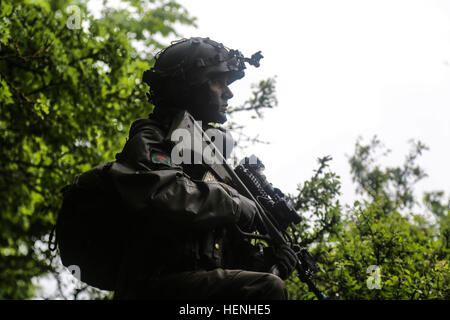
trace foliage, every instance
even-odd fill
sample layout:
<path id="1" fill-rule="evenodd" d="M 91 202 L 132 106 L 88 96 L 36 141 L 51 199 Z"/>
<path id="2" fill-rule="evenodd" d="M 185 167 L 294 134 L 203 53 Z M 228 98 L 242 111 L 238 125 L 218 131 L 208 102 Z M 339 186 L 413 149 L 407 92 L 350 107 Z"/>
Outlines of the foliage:
<path id="1" fill-rule="evenodd" d="M 253 84 L 251 89 L 253 89 L 251 98 L 244 102 L 243 106 L 235 107 L 231 108 L 227 113 L 231 114 L 243 111 L 254 111 L 257 115 L 251 117 L 256 118 L 263 118 L 263 109 L 271 109 L 278 105 L 278 102 L 275 91 L 276 81 L 276 77 L 272 77 L 265 80 L 261 80 L 258 84 Z"/>
<path id="2" fill-rule="evenodd" d="M 375 136 L 369 145 L 363 145 L 357 140 L 354 154 L 349 160 L 353 177 L 361 196 L 360 200 L 342 209 L 335 198 L 337 182 L 333 174 L 321 174 L 312 178 L 300 191 L 297 201 L 299 208 L 312 210 L 312 218 L 318 218 L 319 226 L 312 230 L 305 224 L 299 226 L 298 230 L 306 243 L 313 237 L 312 253 L 322 269 L 315 277 L 316 284 L 332 299 L 449 299 L 450 278 L 449 273 L 448 219 L 450 206 L 441 203 L 443 192 L 425 193 L 425 203 L 435 214 L 438 219 L 436 223 L 426 220 L 420 208 L 414 205 L 418 203 L 413 191 L 414 184 L 427 175 L 415 162 L 426 146 L 421 143 L 413 143 L 413 147 L 402 166 L 381 168 L 376 162 L 375 151 L 382 145 Z M 310 299 L 314 297 L 297 277 L 293 277 L 288 284 L 291 299 Z M 308 201 L 305 207 L 305 187 Z M 321 206 L 329 210 L 316 211 Z M 311 190 L 306 186 L 312 186 Z"/>
<path id="3" fill-rule="evenodd" d="M 95 19 L 87 9 L 87 0 L 69 3 L 77 7 L 69 7 L 65 1 L 3 0 L 1 4 L 0 33 L 0 142 L 2 146 L 0 150 L 0 206 L 2 210 L 0 221 L 0 299 L 20 299 L 33 297 L 32 278 L 53 270 L 54 266 L 48 263 L 48 259 L 54 258 L 46 249 L 46 243 L 60 204 L 60 190 L 74 175 L 104 161 L 113 159 L 125 141 L 125 129 L 134 119 L 147 116 L 151 109 L 144 96 L 146 89 L 141 82 L 142 72 L 151 66 L 151 53 L 139 54 L 131 42 L 137 41 L 149 47 L 152 53 L 166 45 L 154 39 L 177 34 L 174 28 L 175 23 L 191 25 L 195 22 L 184 9 L 174 1 L 155 0 L 151 1 L 137 0 L 123 1 L 133 8 L 129 10 L 111 8 L 106 2 L 100 18 Z"/>

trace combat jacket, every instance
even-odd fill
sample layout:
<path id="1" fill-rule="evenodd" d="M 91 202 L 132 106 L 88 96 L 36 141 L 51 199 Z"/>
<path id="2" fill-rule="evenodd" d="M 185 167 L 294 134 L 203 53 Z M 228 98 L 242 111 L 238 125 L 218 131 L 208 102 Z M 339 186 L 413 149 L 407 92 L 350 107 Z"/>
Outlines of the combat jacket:
<path id="1" fill-rule="evenodd" d="M 245 268 L 249 257 L 256 249 L 236 235 L 235 225 L 240 221 L 242 228 L 251 225 L 252 221 L 241 221 L 241 198 L 235 190 L 219 181 L 209 181 L 208 168 L 203 165 L 174 165 L 170 156 L 173 145 L 166 137 L 171 122 L 151 118 L 135 120 L 130 129 L 129 138 L 121 153 L 117 154 L 116 161 L 110 169 L 113 182 L 122 200 L 130 210 L 129 218 L 134 219 L 134 228 L 126 237 L 130 241 L 128 254 L 125 258 L 125 264 L 132 265 L 134 274 L 144 277 L 149 275 L 156 276 L 161 273 L 200 269 L 225 268 Z"/>

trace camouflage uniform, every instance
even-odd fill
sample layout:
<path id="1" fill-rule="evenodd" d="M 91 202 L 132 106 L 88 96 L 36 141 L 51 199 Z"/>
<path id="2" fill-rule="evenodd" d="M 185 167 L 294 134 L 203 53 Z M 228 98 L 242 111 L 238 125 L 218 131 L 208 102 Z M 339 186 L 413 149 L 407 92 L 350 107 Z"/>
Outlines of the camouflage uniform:
<path id="1" fill-rule="evenodd" d="M 258 247 L 252 245 L 237 233 L 236 225 L 246 231 L 252 231 L 255 227 L 257 209 L 254 203 L 224 183 L 210 179 L 207 166 L 202 164 L 192 164 L 174 165 L 170 158 L 173 145 L 167 137 L 174 116 L 183 106 L 169 106 L 178 102 L 170 96 L 190 97 L 187 88 L 200 87 L 212 73 L 227 73 L 229 83 L 244 76 L 244 58 L 238 51 L 225 49 L 222 45 L 206 38 L 194 38 L 178 43 L 163 51 L 152 69 L 144 73 L 144 81 L 150 85 L 150 101 L 158 106 L 148 119 L 139 119 L 132 124 L 127 142 L 110 170 L 114 185 L 129 211 L 129 217 L 133 222 L 131 231 L 123 235 L 127 242 L 127 249 L 122 260 L 120 273 L 115 292 L 115 299 L 170 299 L 174 298 L 217 299 L 231 298 L 236 299 L 287 299 L 287 294 L 284 282 L 278 277 L 269 273 L 269 269 L 275 262 Z M 185 83 L 189 86 L 172 94 L 171 90 Z M 223 112 L 220 119 L 225 119 Z"/>

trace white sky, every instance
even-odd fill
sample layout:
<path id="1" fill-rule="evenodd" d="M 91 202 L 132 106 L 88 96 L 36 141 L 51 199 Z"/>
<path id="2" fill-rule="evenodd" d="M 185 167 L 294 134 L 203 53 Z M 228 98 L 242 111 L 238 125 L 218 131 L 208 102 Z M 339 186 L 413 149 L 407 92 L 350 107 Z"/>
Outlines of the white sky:
<path id="1" fill-rule="evenodd" d="M 271 145 L 256 145 L 247 151 L 258 155 L 266 165 L 266 175 L 272 183 L 287 192 L 295 192 L 297 184 L 309 178 L 317 167 L 316 158 L 329 154 L 334 157 L 330 167 L 342 177 L 344 200 L 350 200 L 354 192 L 349 173 L 350 169 L 346 155 L 352 155 L 357 137 L 361 134 L 366 142 L 376 133 L 393 152 L 388 163 L 400 165 L 409 149 L 408 139 L 419 139 L 430 147 L 419 162 L 430 175 L 418 186 L 419 190 L 444 189 L 448 195 L 450 188 L 449 152 L 450 126 L 450 0 L 384 0 L 370 1 L 356 0 L 274 1 L 258 0 L 198 1 L 178 0 L 197 19 L 198 29 L 184 27 L 180 29 L 184 37 L 198 36 L 209 37 L 248 56 L 261 49 L 264 58 L 259 69 L 248 66 L 245 78 L 230 85 L 235 97 L 229 103 L 238 106 L 250 96 L 250 84 L 271 76 L 277 75 L 277 95 L 279 102 L 277 109 L 266 111 L 264 121 L 235 118 L 248 126 L 247 134 L 259 134 L 261 139 L 270 141 Z"/>

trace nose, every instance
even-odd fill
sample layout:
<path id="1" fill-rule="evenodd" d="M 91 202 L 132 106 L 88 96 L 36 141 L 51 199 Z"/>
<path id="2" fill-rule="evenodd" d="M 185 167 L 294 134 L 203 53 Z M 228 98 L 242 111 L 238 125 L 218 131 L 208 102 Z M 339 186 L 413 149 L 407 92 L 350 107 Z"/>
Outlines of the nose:
<path id="1" fill-rule="evenodd" d="M 228 99 L 227 100 L 232 98 L 233 97 L 233 93 L 232 92 L 228 86 L 225 86 L 222 96 L 224 99 Z"/>

